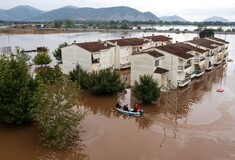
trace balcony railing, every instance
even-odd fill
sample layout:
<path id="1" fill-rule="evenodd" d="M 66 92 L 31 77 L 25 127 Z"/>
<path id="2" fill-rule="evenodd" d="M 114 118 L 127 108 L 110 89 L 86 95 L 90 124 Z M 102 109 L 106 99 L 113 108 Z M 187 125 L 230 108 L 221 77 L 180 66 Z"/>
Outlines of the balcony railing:
<path id="1" fill-rule="evenodd" d="M 205 57 L 201 57 L 200 60 L 200 62 L 205 60 Z"/>
<path id="2" fill-rule="evenodd" d="M 199 59 L 194 59 L 195 64 L 196 63 L 199 63 Z"/>
<path id="3" fill-rule="evenodd" d="M 130 63 L 120 64 L 120 68 L 126 68 L 130 67 L 131 63 L 129 62 Z"/>
<path id="4" fill-rule="evenodd" d="M 191 62 L 190 64 L 185 65 L 184 69 L 186 69 L 192 66 Z"/>

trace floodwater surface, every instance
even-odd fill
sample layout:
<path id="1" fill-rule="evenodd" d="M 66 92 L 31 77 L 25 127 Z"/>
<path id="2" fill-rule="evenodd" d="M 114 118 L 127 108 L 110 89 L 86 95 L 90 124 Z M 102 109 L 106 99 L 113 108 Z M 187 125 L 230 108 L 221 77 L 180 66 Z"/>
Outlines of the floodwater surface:
<path id="1" fill-rule="evenodd" d="M 114 160 L 169 160 L 173 159 L 178 160 L 199 160 L 231 160 L 235 159 L 235 78 L 235 67 L 234 62 L 229 62 L 226 68 L 221 65 L 214 67 L 213 71 L 207 72 L 201 77 L 193 79 L 189 85 L 173 92 L 167 93 L 162 92 L 160 98 L 155 104 L 149 105 L 138 104 L 145 112 L 141 117 L 131 117 L 118 113 L 115 108 L 115 104 L 119 101 L 133 105 L 137 102 L 131 95 L 131 90 L 129 89 L 124 93 L 117 96 L 95 96 L 84 92 L 78 103 L 80 109 L 87 110 L 88 114 L 82 124 L 84 132 L 80 136 L 81 141 L 77 142 L 77 144 L 64 150 L 55 150 L 44 147 L 38 138 L 39 131 L 36 125 L 30 125 L 17 128 L 9 126 L 0 125 L 0 159 L 7 160 L 31 160 L 35 159 L 44 160 L 58 159 L 59 160 L 69 159 Z M 230 56 L 235 62 L 235 48 L 234 35 L 227 35 L 227 39 L 230 43 L 229 50 Z M 123 71 L 123 78 L 129 78 L 128 71 Z M 223 88 L 225 92 L 219 93 L 215 91 L 219 88 Z"/>

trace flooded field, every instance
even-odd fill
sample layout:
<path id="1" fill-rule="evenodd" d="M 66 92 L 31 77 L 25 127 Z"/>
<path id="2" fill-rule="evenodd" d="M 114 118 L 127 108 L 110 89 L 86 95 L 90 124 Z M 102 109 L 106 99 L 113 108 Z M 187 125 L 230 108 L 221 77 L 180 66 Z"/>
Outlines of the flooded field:
<path id="1" fill-rule="evenodd" d="M 214 71 L 206 72 L 202 77 L 193 79 L 191 84 L 184 88 L 168 93 L 162 93 L 160 98 L 154 105 L 139 105 L 145 112 L 141 117 L 129 117 L 116 112 L 115 105 L 120 99 L 123 103 L 128 103 L 132 105 L 137 101 L 131 95 L 129 90 L 124 94 L 117 96 L 96 96 L 84 93 L 83 97 L 78 103 L 80 108 L 87 110 L 89 114 L 82 123 L 84 132 L 81 136 L 81 141 L 77 142 L 77 146 L 72 146 L 65 150 L 54 150 L 43 147 L 38 138 L 39 133 L 36 125 L 31 125 L 17 128 L 8 126 L 0 125 L 0 159 L 6 160 L 19 159 L 31 159 L 47 160 L 56 159 L 60 160 L 69 159 L 114 160 L 166 160 L 171 159 L 180 160 L 184 159 L 199 160 L 231 160 L 235 159 L 235 82 L 235 63 L 230 61 L 225 69 L 222 65 L 214 67 Z M 234 36 L 227 35 L 227 41 L 230 41 L 229 50 L 229 57 L 235 60 L 235 47 Z M 224 89 L 223 94 L 215 91 L 220 87 Z M 129 79 L 128 71 L 125 71 L 123 78 L 128 77 Z"/>

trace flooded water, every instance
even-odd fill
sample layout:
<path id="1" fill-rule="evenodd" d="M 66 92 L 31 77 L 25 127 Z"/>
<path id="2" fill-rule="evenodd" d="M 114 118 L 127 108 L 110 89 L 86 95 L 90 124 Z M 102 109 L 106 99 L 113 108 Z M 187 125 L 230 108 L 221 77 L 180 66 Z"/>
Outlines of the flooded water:
<path id="1" fill-rule="evenodd" d="M 44 160 L 55 159 L 62 160 L 67 159 L 116 160 L 164 160 L 173 159 L 180 160 L 185 159 L 196 160 L 201 159 L 222 160 L 231 160 L 235 159 L 235 85 L 235 66 L 234 62 L 229 62 L 226 68 L 219 66 L 215 67 L 213 71 L 205 73 L 202 77 L 194 79 L 191 84 L 172 93 L 162 93 L 160 98 L 155 104 L 149 105 L 139 105 L 145 112 L 141 117 L 130 117 L 116 112 L 115 105 L 118 100 L 132 105 L 137 101 L 131 96 L 129 88 L 126 94 L 115 96 L 96 96 L 85 93 L 79 103 L 80 108 L 87 110 L 89 114 L 82 123 L 83 129 L 85 132 L 81 134 L 81 142 L 79 141 L 77 145 L 72 146 L 65 150 L 55 150 L 46 148 L 39 142 L 38 137 L 39 132 L 36 125 L 31 125 L 18 128 L 0 125 L 0 159 L 35 159 Z M 226 41 L 230 41 L 229 52 L 229 57 L 235 60 L 235 35 L 226 35 Z M 176 40 L 186 40 L 196 35 L 174 34 Z M 220 87 L 224 89 L 223 93 L 216 92 L 216 89 Z M 128 71 L 124 71 L 124 76 L 129 78 Z M 143 33 L 132 33 L 137 36 Z M 223 39 L 225 35 L 217 35 Z M 100 36 L 98 33 L 96 38 Z"/>

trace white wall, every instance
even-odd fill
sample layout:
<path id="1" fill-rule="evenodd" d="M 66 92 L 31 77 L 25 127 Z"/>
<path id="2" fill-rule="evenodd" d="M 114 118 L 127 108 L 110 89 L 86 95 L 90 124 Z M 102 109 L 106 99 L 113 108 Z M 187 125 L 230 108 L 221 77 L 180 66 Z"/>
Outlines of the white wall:
<path id="1" fill-rule="evenodd" d="M 154 66 L 155 60 L 154 62 L 154 57 L 151 56 L 147 54 L 138 54 L 140 55 L 135 55 L 131 56 L 131 85 L 134 85 L 134 81 L 137 80 L 137 81 L 139 80 L 139 76 L 142 75 L 147 74 L 152 75 L 154 71 Z"/>
<path id="2" fill-rule="evenodd" d="M 91 53 L 83 49 L 76 45 L 71 45 L 66 47 L 65 47 L 61 49 L 62 53 L 62 63 L 63 61 L 62 68 L 62 72 L 66 74 L 67 74 L 75 68 L 78 63 L 82 66 L 83 69 L 89 72 L 91 72 Z"/>

